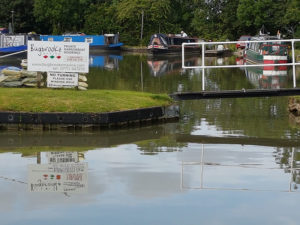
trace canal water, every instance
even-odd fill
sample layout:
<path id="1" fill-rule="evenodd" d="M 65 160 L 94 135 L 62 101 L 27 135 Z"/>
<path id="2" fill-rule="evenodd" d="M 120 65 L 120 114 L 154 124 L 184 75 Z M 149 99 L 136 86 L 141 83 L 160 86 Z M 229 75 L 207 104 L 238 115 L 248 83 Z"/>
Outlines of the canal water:
<path id="1" fill-rule="evenodd" d="M 150 225 L 165 224 L 184 225 L 207 224 L 216 225 L 250 224 L 290 225 L 299 224 L 300 194 L 298 189 L 300 182 L 300 128 L 287 110 L 288 97 L 221 99 L 200 100 L 179 102 L 181 118 L 178 122 L 108 130 L 11 131 L 0 131 L 0 207 L 1 225 L 70 224 L 90 224 L 131 225 L 138 224 Z M 112 89 L 141 91 L 159 93 L 169 93 L 185 91 L 201 91 L 203 78 L 200 70 L 182 70 L 180 57 L 169 57 L 151 58 L 146 55 L 124 54 L 107 54 L 91 56 L 88 78 L 89 89 Z M 263 69 L 246 70 L 236 69 L 212 69 L 205 71 L 205 90 L 227 90 L 279 88 L 292 87 L 292 76 L 290 68 L 282 72 L 264 73 Z M 237 64 L 241 59 L 231 58 L 207 58 L 206 65 Z M 185 65 L 199 65 L 202 60 L 196 57 L 188 57 Z M 2 61 L 1 65 L 19 65 L 18 57 L 10 60 Z"/>

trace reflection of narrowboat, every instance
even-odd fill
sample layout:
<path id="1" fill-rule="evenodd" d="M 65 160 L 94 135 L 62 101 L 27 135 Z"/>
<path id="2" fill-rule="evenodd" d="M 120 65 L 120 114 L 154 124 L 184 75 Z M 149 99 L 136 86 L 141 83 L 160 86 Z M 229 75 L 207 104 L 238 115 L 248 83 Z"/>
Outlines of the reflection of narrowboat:
<path id="1" fill-rule="evenodd" d="M 198 38 L 187 37 L 183 37 L 179 35 L 171 35 L 159 34 L 159 33 L 151 36 L 149 44 L 147 48 L 148 52 L 152 54 L 169 54 L 180 53 L 181 55 L 182 47 L 182 43 L 196 43 L 198 42 Z M 190 53 L 195 52 L 200 53 L 200 46 L 198 45 L 194 45 L 192 46 L 187 46 L 185 47 L 185 51 Z"/>
<path id="2" fill-rule="evenodd" d="M 6 54 L 27 50 L 27 41 L 30 40 L 38 40 L 39 38 L 39 36 L 34 34 L 0 34 L 0 53 L 1 55 Z"/>
<path id="3" fill-rule="evenodd" d="M 40 38 L 43 41 L 53 41 L 74 42 L 86 42 L 90 44 L 90 49 L 91 51 L 96 50 L 120 50 L 121 46 L 123 46 L 123 43 L 119 42 L 119 34 L 113 34 L 95 35 L 75 34 L 70 34 L 66 35 L 41 35 Z"/>
<path id="4" fill-rule="evenodd" d="M 251 63 L 268 64 L 272 64 L 287 63 L 288 61 L 288 47 L 287 43 L 280 39 L 276 36 L 262 35 L 254 37 L 253 38 L 252 36 L 251 41 L 256 41 L 273 40 L 275 41 L 269 42 L 251 43 L 247 44 L 247 45 L 244 56 L 247 62 Z M 274 66 L 266 66 L 270 69 L 274 69 Z"/>
<path id="5" fill-rule="evenodd" d="M 276 89 L 285 88 L 287 84 L 287 69 L 280 69 L 277 67 L 275 67 L 275 70 L 266 69 L 262 67 L 248 67 L 250 68 L 245 68 L 245 73 L 247 78 L 256 88 L 267 89 Z"/>
<path id="6" fill-rule="evenodd" d="M 166 57 L 162 58 L 154 58 L 150 59 L 150 57 L 147 61 L 147 63 L 149 67 L 150 71 L 153 76 L 160 76 L 173 73 L 181 73 L 182 71 L 182 63 L 181 58 L 173 58 Z M 185 65 L 192 66 L 196 66 L 198 62 L 198 58 L 196 57 L 191 57 L 193 58 L 189 58 L 185 59 Z"/>
<path id="7" fill-rule="evenodd" d="M 115 70 L 119 68 L 119 60 L 120 62 L 123 58 L 123 56 L 119 55 L 90 55 L 89 60 L 89 65 L 92 67 L 100 67 L 109 70 Z"/>

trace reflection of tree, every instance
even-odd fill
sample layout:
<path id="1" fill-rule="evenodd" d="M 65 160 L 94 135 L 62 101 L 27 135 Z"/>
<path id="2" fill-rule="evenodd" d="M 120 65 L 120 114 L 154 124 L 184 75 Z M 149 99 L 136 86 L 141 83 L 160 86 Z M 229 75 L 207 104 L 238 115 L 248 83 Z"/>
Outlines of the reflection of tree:
<path id="1" fill-rule="evenodd" d="M 101 68 L 91 68 L 88 77 L 88 83 L 90 89 L 109 89 L 128 90 L 141 91 L 143 88 L 143 91 L 155 93 L 171 93 L 177 91 L 178 87 L 178 84 L 182 84 L 185 90 L 200 90 L 201 86 L 201 76 L 195 75 L 194 77 L 193 75 L 189 76 L 189 74 L 194 74 L 190 71 L 186 71 L 182 72 L 180 70 L 176 70 L 171 74 L 168 75 L 164 74 L 158 77 L 153 76 L 147 63 L 147 55 L 125 55 L 122 61 L 119 62 L 119 70 L 108 71 Z M 141 75 L 141 63 L 143 68 Z M 180 62 L 180 55 L 178 59 Z"/>
<path id="2" fill-rule="evenodd" d="M 300 184 L 300 149 L 299 147 L 293 148 L 294 147 L 289 147 L 287 148 L 280 148 L 276 149 L 275 157 L 276 163 L 280 164 L 280 166 L 283 170 L 284 168 L 285 173 L 293 173 L 292 176 L 292 181 L 296 184 Z M 297 188 L 297 185 L 295 185 L 294 188 Z"/>
<path id="3" fill-rule="evenodd" d="M 144 154 L 151 155 L 157 154 L 160 152 L 170 152 L 181 151 L 181 150 L 185 145 L 186 147 L 186 143 L 182 143 L 176 142 L 176 140 L 174 136 L 173 135 L 171 136 L 166 136 L 159 139 L 153 140 L 149 140 L 137 143 L 138 147 L 138 149 L 142 151 Z"/>
<path id="4" fill-rule="evenodd" d="M 292 129 L 287 128 L 288 124 L 287 97 L 276 97 L 272 98 L 248 98 L 226 99 L 199 100 L 193 101 L 183 101 L 182 103 L 181 112 L 192 120 L 192 123 L 184 124 L 185 129 L 192 130 L 195 125 L 201 124 L 201 120 L 205 120 L 210 125 L 214 126 L 227 133 L 243 135 L 252 137 L 277 138 L 287 138 L 287 134 L 290 138 L 297 137 L 297 131 Z"/>

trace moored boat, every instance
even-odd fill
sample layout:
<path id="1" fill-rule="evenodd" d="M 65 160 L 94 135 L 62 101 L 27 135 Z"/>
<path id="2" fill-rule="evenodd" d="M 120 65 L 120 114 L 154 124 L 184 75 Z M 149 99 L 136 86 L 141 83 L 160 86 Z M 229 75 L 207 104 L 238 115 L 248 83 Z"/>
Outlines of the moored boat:
<path id="1" fill-rule="evenodd" d="M 196 43 L 200 40 L 197 39 L 199 38 L 185 37 L 178 35 L 171 34 L 167 35 L 158 33 L 151 36 L 147 49 L 150 54 L 181 54 L 182 48 L 182 43 Z M 199 53 L 200 51 L 200 46 L 198 45 L 192 45 L 190 46 L 186 46 L 185 48 L 185 52 L 190 53 Z"/>
<path id="2" fill-rule="evenodd" d="M 251 41 L 263 41 L 261 42 L 255 43 L 257 42 L 252 42 L 248 44 L 244 53 L 244 59 L 245 57 L 247 63 L 258 64 L 283 64 L 288 62 L 288 44 L 278 37 L 279 36 L 260 35 L 251 38 Z M 265 66 L 264 69 L 274 70 L 275 66 Z M 278 68 L 281 69 L 286 69 L 286 66 L 282 66 Z M 273 40 L 275 41 L 267 42 L 262 42 L 265 40 Z"/>
<path id="3" fill-rule="evenodd" d="M 41 35 L 40 38 L 43 41 L 48 41 L 69 42 L 85 42 L 89 43 L 90 47 L 90 51 L 99 50 L 120 50 L 121 46 L 123 46 L 123 43 L 119 41 L 119 34 L 114 34 L 94 35 L 87 35 L 80 33 L 82 34 L 76 34 L 56 35 Z"/>
<path id="4" fill-rule="evenodd" d="M 6 54 L 24 51 L 27 50 L 27 44 L 28 40 L 38 40 L 39 38 L 39 36 L 35 34 L 0 34 L 0 53 L 1 55 Z"/>

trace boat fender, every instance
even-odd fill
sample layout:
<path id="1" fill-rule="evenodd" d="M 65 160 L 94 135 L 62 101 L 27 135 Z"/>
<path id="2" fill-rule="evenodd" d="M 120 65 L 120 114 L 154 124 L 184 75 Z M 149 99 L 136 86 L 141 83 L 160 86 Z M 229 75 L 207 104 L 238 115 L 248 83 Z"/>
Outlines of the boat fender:
<path id="1" fill-rule="evenodd" d="M 33 78 L 37 77 L 37 72 L 33 71 L 21 70 L 21 73 L 22 77 L 33 77 Z"/>
<path id="2" fill-rule="evenodd" d="M 2 74 L 9 76 L 21 75 L 21 69 L 20 69 L 16 67 L 6 67 L 8 68 L 4 68 L 2 71 Z"/>
<path id="3" fill-rule="evenodd" d="M 87 88 L 88 86 L 88 84 L 84 82 L 78 82 L 78 86 L 84 87 Z"/>

